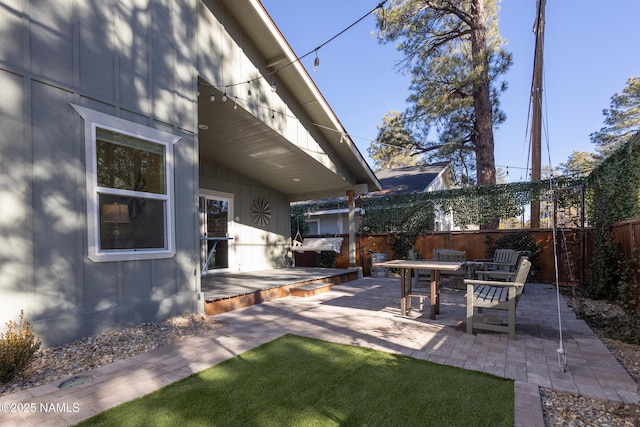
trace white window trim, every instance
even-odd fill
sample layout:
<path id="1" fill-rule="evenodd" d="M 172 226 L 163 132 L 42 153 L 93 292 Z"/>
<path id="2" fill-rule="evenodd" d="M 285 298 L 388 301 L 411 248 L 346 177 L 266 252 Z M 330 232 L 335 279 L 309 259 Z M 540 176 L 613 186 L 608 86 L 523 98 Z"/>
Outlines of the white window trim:
<path id="1" fill-rule="evenodd" d="M 310 224 L 311 223 L 316 223 L 317 233 L 318 235 L 321 234 L 321 223 L 319 218 L 315 219 L 308 218 L 304 221 Z"/>
<path id="2" fill-rule="evenodd" d="M 174 194 L 174 188 L 173 145 L 178 142 L 181 138 L 170 133 L 155 129 L 119 118 L 80 106 L 70 104 L 84 120 L 85 155 L 86 161 L 87 213 L 88 245 L 88 258 L 95 262 L 107 262 L 171 258 L 177 253 L 175 247 Z M 165 146 L 166 152 L 166 183 L 167 187 L 165 221 L 166 248 L 160 249 L 119 249 L 101 250 L 99 246 L 99 210 L 97 178 L 96 149 L 96 127 L 111 130 L 134 137 L 150 141 Z M 146 192 L 144 197 L 150 197 Z"/>

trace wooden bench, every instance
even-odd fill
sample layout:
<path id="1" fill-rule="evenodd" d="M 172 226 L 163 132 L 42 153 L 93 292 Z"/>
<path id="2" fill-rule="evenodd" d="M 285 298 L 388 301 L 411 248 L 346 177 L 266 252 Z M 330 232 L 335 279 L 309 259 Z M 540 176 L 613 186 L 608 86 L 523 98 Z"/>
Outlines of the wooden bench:
<path id="1" fill-rule="evenodd" d="M 531 263 L 527 258 L 523 258 L 520 264 L 514 281 L 503 282 L 465 279 L 464 282 L 467 286 L 466 303 L 466 307 L 467 333 L 472 334 L 474 329 L 479 329 L 500 332 L 508 332 L 508 339 L 515 339 L 516 310 L 516 306 L 520 296 L 524 288 L 525 282 L 531 267 Z M 474 307 L 478 308 L 478 313 L 482 313 L 483 308 L 502 310 L 508 311 L 508 325 L 498 325 L 487 323 L 483 323 L 478 317 L 474 316 Z"/>

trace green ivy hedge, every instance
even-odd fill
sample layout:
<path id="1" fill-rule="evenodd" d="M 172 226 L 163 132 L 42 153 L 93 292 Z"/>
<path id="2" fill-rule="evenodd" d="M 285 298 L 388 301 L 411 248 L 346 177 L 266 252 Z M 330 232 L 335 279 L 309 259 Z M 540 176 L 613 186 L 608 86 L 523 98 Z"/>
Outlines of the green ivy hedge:
<path id="1" fill-rule="evenodd" d="M 418 234 L 434 230 L 436 207 L 452 213 L 455 225 L 463 229 L 475 224 L 485 224 L 496 218 L 511 218 L 521 216 L 532 200 L 551 200 L 552 185 L 549 180 L 532 182 L 520 182 L 490 186 L 472 187 L 423 193 L 415 193 L 367 197 L 361 201 L 365 211 L 361 231 L 376 233 L 382 232 L 399 233 L 413 233 Z M 343 198 L 292 206 L 292 236 L 300 227 L 301 233 L 305 213 L 329 209 L 348 209 L 347 199 Z M 584 178 L 559 177 L 553 180 L 553 189 L 568 189 L 584 185 Z M 581 202 L 579 192 L 564 192 L 562 197 L 558 199 L 561 207 L 579 207 Z"/>
<path id="2" fill-rule="evenodd" d="M 640 217 L 640 161 L 640 133 L 638 133 L 623 146 L 608 157 L 590 174 L 587 183 L 587 213 L 590 225 L 594 231 L 593 260 L 590 268 L 589 281 L 586 288 L 587 294 L 593 298 L 626 301 L 635 297 L 629 279 L 630 275 L 628 270 L 633 267 L 633 260 L 626 259 L 613 239 L 611 227 L 615 222 Z"/>

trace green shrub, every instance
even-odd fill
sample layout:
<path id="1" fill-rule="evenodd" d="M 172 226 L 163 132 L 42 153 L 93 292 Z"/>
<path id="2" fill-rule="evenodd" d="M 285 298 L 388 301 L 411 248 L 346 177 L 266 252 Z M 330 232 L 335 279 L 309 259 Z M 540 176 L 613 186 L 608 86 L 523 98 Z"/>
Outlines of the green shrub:
<path id="1" fill-rule="evenodd" d="M 614 239 L 611 227 L 616 222 L 640 216 L 640 164 L 636 161 L 640 153 L 640 133 L 636 133 L 621 147 L 610 155 L 589 175 L 587 189 L 587 209 L 589 221 L 594 233 L 593 242 L 593 259 L 590 266 L 589 279 L 585 285 L 585 294 L 594 299 L 605 299 L 618 302 L 623 298 L 623 306 L 631 308 L 637 305 L 636 284 L 632 283 L 633 275 L 633 265 L 630 266 L 619 246 Z"/>
<path id="2" fill-rule="evenodd" d="M 31 325 L 24 317 L 23 311 L 21 310 L 19 322 L 12 321 L 6 322 L 7 331 L 0 334 L 0 382 L 8 382 L 29 363 L 33 355 L 40 347 L 40 341 L 34 333 Z"/>
<path id="3" fill-rule="evenodd" d="M 324 268 L 335 268 L 336 262 L 338 255 L 335 251 L 322 251 L 317 255 L 316 262 L 316 266 Z"/>

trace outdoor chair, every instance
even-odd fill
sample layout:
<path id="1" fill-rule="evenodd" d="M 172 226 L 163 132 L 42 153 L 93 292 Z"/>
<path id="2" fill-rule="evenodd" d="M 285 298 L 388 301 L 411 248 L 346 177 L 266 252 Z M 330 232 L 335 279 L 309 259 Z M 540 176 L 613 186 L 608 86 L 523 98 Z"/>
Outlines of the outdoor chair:
<path id="1" fill-rule="evenodd" d="M 486 271 L 500 270 L 507 271 L 514 271 L 520 258 L 524 252 L 511 249 L 496 249 L 496 250 L 492 259 L 479 259 L 475 261 L 483 262 L 483 267 L 479 270 Z"/>
<path id="2" fill-rule="evenodd" d="M 414 269 L 415 277 L 413 278 L 412 291 L 409 298 L 418 298 L 419 306 L 419 310 L 422 311 L 424 304 L 424 299 L 429 298 L 431 294 L 430 291 L 431 275 L 429 269 Z M 409 252 L 409 257 L 411 261 L 419 260 L 415 250 L 411 249 Z"/>
<path id="3" fill-rule="evenodd" d="M 514 268 L 506 265 L 499 269 L 485 270 L 487 269 L 476 270 L 475 273 L 479 280 L 489 280 L 512 281 L 515 279 L 518 270 L 521 263 L 523 259 L 528 259 L 528 251 L 517 251 L 517 258 L 516 256 L 517 263 Z"/>
<path id="4" fill-rule="evenodd" d="M 523 291 L 525 283 L 531 267 L 531 263 L 527 258 L 523 258 L 519 266 L 514 280 L 505 282 L 465 279 L 464 282 L 467 286 L 466 301 L 466 311 L 467 333 L 472 334 L 474 329 L 478 329 L 508 333 L 508 339 L 515 339 L 516 309 L 517 303 Z M 479 316 L 485 308 L 508 311 L 508 322 L 506 326 L 486 322 Z M 478 315 L 474 315 L 474 308 L 478 309 Z"/>
<path id="5" fill-rule="evenodd" d="M 466 252 L 447 249 L 439 249 L 437 253 L 436 259 L 440 261 L 451 262 L 466 262 Z M 448 276 L 449 280 L 449 286 L 456 289 L 464 289 L 464 285 L 463 280 L 466 276 L 466 269 L 462 268 L 462 269 L 455 271 L 443 273 L 443 275 Z"/>

